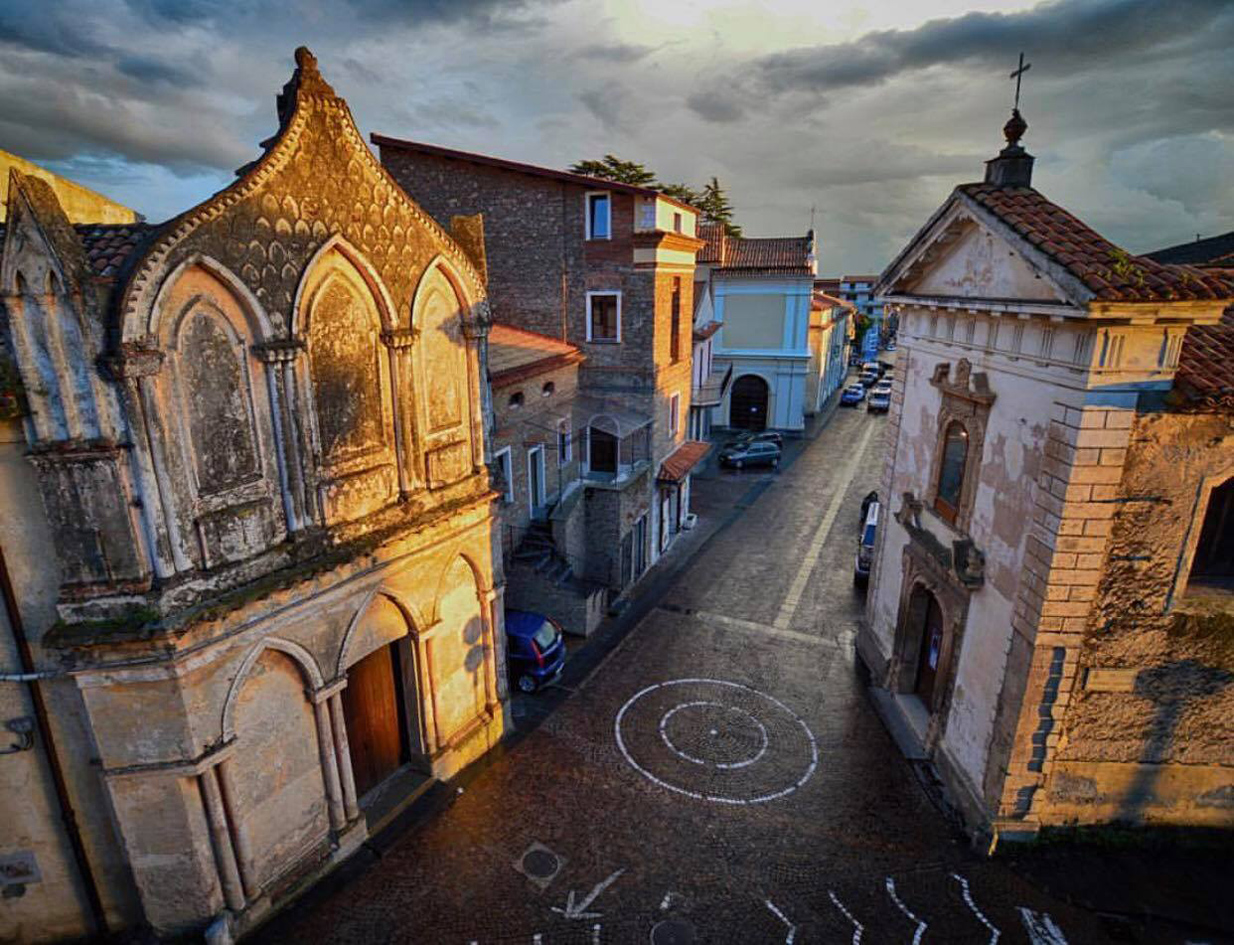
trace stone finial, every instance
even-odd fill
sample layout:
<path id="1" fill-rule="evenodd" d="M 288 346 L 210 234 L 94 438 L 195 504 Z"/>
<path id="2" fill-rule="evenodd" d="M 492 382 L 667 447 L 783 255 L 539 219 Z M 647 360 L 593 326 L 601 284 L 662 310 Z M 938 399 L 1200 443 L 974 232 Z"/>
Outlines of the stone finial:
<path id="1" fill-rule="evenodd" d="M 1004 126 L 1003 132 L 1009 146 L 1014 147 L 1018 147 L 1020 141 L 1027 129 L 1027 123 L 1017 108 L 1014 108 L 1011 116 Z"/>
<path id="2" fill-rule="evenodd" d="M 1030 187 L 1034 157 L 1025 151 L 1020 142 L 1028 126 L 1017 107 L 1004 126 L 1003 133 L 1008 143 L 996 157 L 986 162 L 985 182 L 999 186 Z"/>

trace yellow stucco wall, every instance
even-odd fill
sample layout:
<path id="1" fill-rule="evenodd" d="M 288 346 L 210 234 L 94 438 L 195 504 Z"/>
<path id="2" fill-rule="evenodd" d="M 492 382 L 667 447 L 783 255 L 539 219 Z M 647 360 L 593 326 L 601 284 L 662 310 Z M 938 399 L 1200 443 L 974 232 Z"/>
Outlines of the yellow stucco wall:
<path id="1" fill-rule="evenodd" d="M 138 215 L 135 211 L 79 184 L 59 176 L 7 151 L 0 150 L 0 222 L 7 220 L 7 207 L 10 170 L 15 169 L 22 173 L 43 179 L 51 185 L 69 220 L 73 223 L 95 223 L 120 224 L 137 222 Z"/>

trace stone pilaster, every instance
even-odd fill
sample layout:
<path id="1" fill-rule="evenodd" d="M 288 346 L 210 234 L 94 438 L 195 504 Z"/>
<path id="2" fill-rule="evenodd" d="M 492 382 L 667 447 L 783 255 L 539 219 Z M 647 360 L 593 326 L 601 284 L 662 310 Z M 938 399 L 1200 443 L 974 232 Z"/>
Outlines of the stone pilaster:
<path id="1" fill-rule="evenodd" d="M 999 721 L 1013 732 L 1004 760 L 992 756 L 990 765 L 1005 764 L 1006 775 L 997 794 L 997 816 L 1005 827 L 1015 823 L 1032 823 L 1037 791 L 1050 771 L 1062 721 L 1072 694 L 1080 649 L 1103 569 L 1134 414 L 1131 409 L 1103 406 L 1076 407 L 1055 403 L 1037 486 L 1034 516 L 1026 541 L 1024 568 L 1013 613 L 1013 634 L 1009 665 L 1028 665 L 1026 674 L 1007 673 Z"/>

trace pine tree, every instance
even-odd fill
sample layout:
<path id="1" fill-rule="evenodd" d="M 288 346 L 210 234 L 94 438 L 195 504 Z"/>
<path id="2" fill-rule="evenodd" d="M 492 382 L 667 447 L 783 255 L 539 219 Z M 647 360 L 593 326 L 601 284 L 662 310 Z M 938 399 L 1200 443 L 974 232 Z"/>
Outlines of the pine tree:
<path id="1" fill-rule="evenodd" d="M 675 199 L 693 206 L 697 206 L 697 202 L 701 199 L 701 194 L 689 186 L 681 183 L 676 183 L 672 184 L 657 184 L 656 187 L 664 194 Z"/>
<path id="2" fill-rule="evenodd" d="M 606 154 L 602 160 L 584 160 L 571 165 L 570 171 L 576 173 L 621 183 L 648 187 L 653 186 L 656 179 L 655 173 L 640 163 L 623 160 L 612 154 Z"/>
<path id="3" fill-rule="evenodd" d="M 727 235 L 738 239 L 741 235 L 741 228 L 732 222 L 733 209 L 725 191 L 719 183 L 717 177 L 713 176 L 705 186 L 695 205 L 702 211 L 704 220 L 708 222 L 723 224 Z"/>

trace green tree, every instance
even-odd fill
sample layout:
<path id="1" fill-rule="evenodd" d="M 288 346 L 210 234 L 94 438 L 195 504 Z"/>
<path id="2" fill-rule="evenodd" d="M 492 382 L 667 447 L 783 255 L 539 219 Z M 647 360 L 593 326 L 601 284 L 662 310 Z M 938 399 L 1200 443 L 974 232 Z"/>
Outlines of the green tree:
<path id="1" fill-rule="evenodd" d="M 701 199 L 701 194 L 689 186 L 681 183 L 675 183 L 673 184 L 657 184 L 656 187 L 665 195 L 693 206 L 697 206 L 697 202 Z"/>
<path id="2" fill-rule="evenodd" d="M 656 174 L 640 163 L 623 160 L 612 154 L 606 154 L 602 160 L 585 160 L 577 162 L 570 167 L 571 172 L 631 185 L 649 187 L 654 186 Z"/>
<path id="3" fill-rule="evenodd" d="M 742 233 L 741 228 L 733 222 L 733 209 L 726 192 L 714 175 L 704 188 L 695 204 L 702 212 L 705 221 L 722 224 L 730 237 L 739 238 Z"/>

